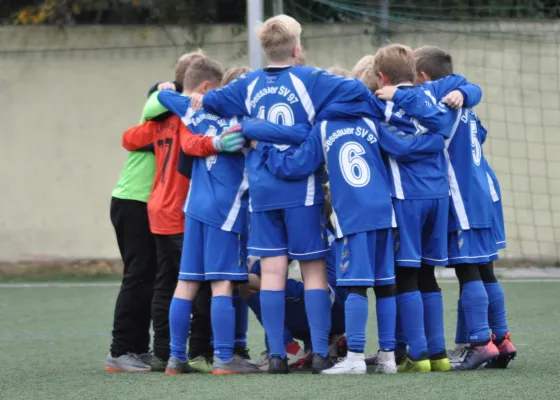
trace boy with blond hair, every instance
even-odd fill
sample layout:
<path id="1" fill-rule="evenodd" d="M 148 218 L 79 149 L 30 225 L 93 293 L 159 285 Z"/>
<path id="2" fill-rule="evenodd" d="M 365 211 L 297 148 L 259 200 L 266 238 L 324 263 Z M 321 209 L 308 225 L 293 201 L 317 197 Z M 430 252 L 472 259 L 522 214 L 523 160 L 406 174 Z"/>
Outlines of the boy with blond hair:
<path id="1" fill-rule="evenodd" d="M 305 287 L 305 304 L 309 320 L 313 351 L 313 370 L 316 374 L 332 366 L 333 362 L 328 356 L 328 343 L 330 328 L 330 299 L 325 268 L 324 256 L 328 251 L 326 240 L 325 223 L 322 210 L 324 201 L 320 176 L 313 173 L 304 178 L 292 181 L 278 178 L 262 167 L 260 151 L 250 149 L 247 158 L 247 167 L 251 197 L 250 232 L 248 254 L 261 257 L 262 278 L 260 296 L 264 327 L 270 344 L 269 373 L 288 373 L 288 368 L 283 338 L 285 306 L 285 284 L 289 258 L 300 261 Z M 286 15 L 279 15 L 264 22 L 257 35 L 269 64 L 267 68 L 248 73 L 219 90 L 209 92 L 201 99 L 193 99 L 193 104 L 199 100 L 205 110 L 228 117 L 243 115 L 287 126 L 302 125 L 308 129 L 293 129 L 291 134 L 276 142 L 279 148 L 286 149 L 306 138 L 317 113 L 330 103 L 336 101 L 344 102 L 365 99 L 371 94 L 360 82 L 333 75 L 316 68 L 296 65 L 302 63 L 301 25 L 294 19 Z M 263 139 L 264 133 L 259 129 L 260 123 L 255 121 L 244 123 L 241 128 L 245 136 L 251 139 Z M 266 136 L 268 140 L 274 142 L 274 137 Z"/>

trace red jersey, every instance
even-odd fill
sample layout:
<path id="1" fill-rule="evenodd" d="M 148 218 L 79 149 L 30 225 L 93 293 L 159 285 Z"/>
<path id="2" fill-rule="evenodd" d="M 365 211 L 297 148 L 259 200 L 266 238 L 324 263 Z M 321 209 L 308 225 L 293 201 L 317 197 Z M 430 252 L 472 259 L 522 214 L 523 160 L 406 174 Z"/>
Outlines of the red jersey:
<path id="1" fill-rule="evenodd" d="M 182 122 L 178 116 L 174 115 L 162 121 L 149 121 L 129 129 L 123 135 L 122 144 L 125 149 L 132 151 L 153 149 L 156 161 L 156 170 L 151 194 L 148 203 L 148 214 L 152 233 L 163 235 L 179 234 L 184 232 L 184 214 L 182 210 L 189 188 L 190 180 L 180 173 L 177 168 L 180 150 L 192 156 L 205 157 L 216 153 L 210 138 L 202 135 L 194 135 Z"/>

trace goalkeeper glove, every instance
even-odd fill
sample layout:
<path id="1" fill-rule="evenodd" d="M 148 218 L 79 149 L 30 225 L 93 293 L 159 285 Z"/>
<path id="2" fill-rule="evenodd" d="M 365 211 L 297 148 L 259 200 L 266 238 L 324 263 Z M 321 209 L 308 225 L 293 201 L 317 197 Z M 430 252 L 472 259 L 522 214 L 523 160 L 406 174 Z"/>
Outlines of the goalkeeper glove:
<path id="1" fill-rule="evenodd" d="M 219 136 L 215 136 L 212 140 L 212 144 L 217 152 L 237 152 L 241 150 L 245 144 L 246 140 L 240 131 L 241 129 L 236 126 L 223 133 Z"/>

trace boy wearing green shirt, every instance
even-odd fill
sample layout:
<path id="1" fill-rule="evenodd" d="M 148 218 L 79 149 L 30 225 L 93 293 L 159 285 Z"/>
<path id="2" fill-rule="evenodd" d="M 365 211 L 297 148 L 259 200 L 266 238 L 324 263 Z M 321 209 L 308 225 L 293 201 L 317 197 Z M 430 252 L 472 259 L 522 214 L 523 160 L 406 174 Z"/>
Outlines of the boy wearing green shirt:
<path id="1" fill-rule="evenodd" d="M 154 286 L 156 279 L 157 268 L 156 251 L 154 237 L 150 230 L 147 209 L 147 202 L 151 193 L 156 166 L 154 154 L 149 151 L 142 152 L 138 151 L 130 153 L 112 194 L 110 213 L 111 221 L 114 227 L 120 252 L 124 266 L 123 278 L 115 307 L 110 353 L 105 363 L 105 371 L 110 372 L 143 372 L 153 370 L 164 370 L 169 353 L 152 356 L 149 352 L 150 338 L 149 330 L 152 319 L 156 321 L 155 325 L 168 328 L 154 331 L 154 344 L 160 344 L 159 348 L 169 347 L 168 311 L 157 307 L 158 299 L 154 298 Z M 186 70 L 193 60 L 202 56 L 202 51 L 182 55 L 175 68 L 176 81 L 175 87 L 180 93 L 183 87 L 177 82 L 182 82 Z M 157 102 L 148 101 L 143 110 L 141 122 L 151 119 L 165 119 L 171 114 Z M 158 281 L 167 279 L 167 277 L 158 277 Z M 176 280 L 177 276 L 169 277 Z"/>

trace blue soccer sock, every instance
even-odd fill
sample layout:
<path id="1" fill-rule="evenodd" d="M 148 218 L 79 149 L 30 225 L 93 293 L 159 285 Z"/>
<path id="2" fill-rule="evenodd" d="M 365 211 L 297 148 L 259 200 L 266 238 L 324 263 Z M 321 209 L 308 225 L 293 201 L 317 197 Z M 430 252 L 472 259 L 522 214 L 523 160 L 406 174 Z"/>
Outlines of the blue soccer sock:
<path id="1" fill-rule="evenodd" d="M 366 328 L 368 316 L 368 298 L 355 293 L 350 293 L 345 301 L 345 321 L 348 349 L 352 352 L 363 353 L 365 349 L 366 337 Z"/>
<path id="2" fill-rule="evenodd" d="M 399 354 L 406 354 L 407 350 L 407 346 L 405 337 L 401 322 L 401 320 L 397 307 L 397 314 L 395 334 L 396 343 L 395 352 Z"/>
<path id="3" fill-rule="evenodd" d="M 376 298 L 376 304 L 377 324 L 378 330 L 379 348 L 382 350 L 394 350 L 396 346 L 396 335 L 395 333 L 396 329 L 397 309 L 396 296 Z"/>
<path id="4" fill-rule="evenodd" d="M 286 346 L 294 342 L 294 339 L 292 334 L 290 330 L 286 327 L 284 329 L 283 337 L 284 345 Z"/>
<path id="5" fill-rule="evenodd" d="M 424 315 L 422 299 L 420 291 L 413 291 L 404 293 L 397 295 L 397 299 L 398 311 L 406 341 L 409 347 L 408 352 L 413 359 L 417 359 L 427 351 L 427 342 L 424 329 Z"/>
<path id="6" fill-rule="evenodd" d="M 311 336 L 312 346 L 314 354 L 318 354 L 324 357 L 328 356 L 329 346 L 329 338 L 331 326 L 331 307 L 330 294 L 328 290 L 318 289 L 312 289 L 310 290 L 305 290 L 305 308 L 307 313 Z"/>
<path id="7" fill-rule="evenodd" d="M 485 283 L 484 285 L 488 298 L 489 305 L 488 312 L 489 326 L 491 329 L 497 340 L 502 340 L 509 331 L 507 321 L 504 292 L 499 282 L 494 283 Z"/>
<path id="8" fill-rule="evenodd" d="M 235 323 L 235 310 L 232 304 L 232 297 L 228 296 L 213 296 L 211 304 L 211 317 L 214 342 L 214 355 L 223 361 L 227 361 L 231 360 L 233 355 Z"/>
<path id="9" fill-rule="evenodd" d="M 425 332 L 428 348 L 428 352 L 430 356 L 440 353 L 446 349 L 445 342 L 445 333 L 443 309 L 443 300 L 441 292 L 431 292 L 427 293 L 422 293 L 422 297 L 424 312 L 424 320 Z"/>
<path id="10" fill-rule="evenodd" d="M 260 290 L 260 301 L 262 316 L 262 322 L 266 333 L 269 346 L 269 355 L 277 355 L 282 358 L 286 358 L 286 354 L 283 335 L 284 335 L 285 301 L 285 294 L 284 290 L 275 291 L 267 290 Z"/>
<path id="11" fill-rule="evenodd" d="M 262 318 L 260 300 L 260 292 L 256 292 L 249 296 L 245 301 L 248 306 L 254 314 L 259 322 L 260 322 L 262 326 Z"/>
<path id="12" fill-rule="evenodd" d="M 244 300 L 239 294 L 238 290 L 235 290 L 232 298 L 233 304 L 235 311 L 235 347 L 246 348 L 247 346 L 248 317 L 248 312 L 249 308 L 247 304 Z"/>
<path id="13" fill-rule="evenodd" d="M 481 280 L 476 280 L 463 284 L 461 299 L 461 303 L 465 317 L 466 325 L 469 332 L 469 343 L 484 342 L 490 340 L 490 329 L 488 323 L 488 308 L 489 306 L 487 293 Z"/>
<path id="14" fill-rule="evenodd" d="M 192 301 L 176 297 L 173 297 L 170 305 L 169 316 L 170 340 L 170 355 L 178 358 L 182 361 L 186 361 L 187 357 L 186 346 L 190 328 L 191 313 L 192 307 Z"/>
<path id="15" fill-rule="evenodd" d="M 460 297 L 457 302 L 457 320 L 455 340 L 455 344 L 464 344 L 469 343 L 469 334 L 466 323 L 463 309 Z"/>
<path id="16" fill-rule="evenodd" d="M 286 282 L 286 286 L 285 291 L 286 299 L 291 300 L 295 302 L 300 301 L 304 301 L 304 283 L 300 282 L 293 279 L 288 279 Z"/>

